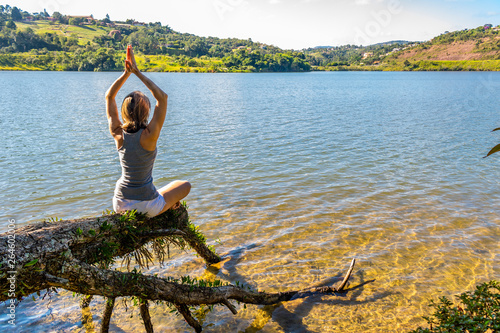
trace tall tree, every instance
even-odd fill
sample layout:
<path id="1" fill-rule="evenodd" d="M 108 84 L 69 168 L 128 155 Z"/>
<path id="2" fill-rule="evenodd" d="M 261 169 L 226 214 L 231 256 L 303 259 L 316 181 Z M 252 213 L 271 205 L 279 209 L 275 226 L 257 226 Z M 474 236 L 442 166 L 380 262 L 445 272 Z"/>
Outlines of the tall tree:
<path id="1" fill-rule="evenodd" d="M 62 14 L 60 12 L 54 11 L 56 12 L 53 12 L 52 16 L 55 20 L 59 21 L 62 17 Z"/>
<path id="2" fill-rule="evenodd" d="M 17 21 L 21 21 L 22 19 L 22 15 L 20 11 L 17 7 L 13 7 L 11 12 L 11 16 L 12 20 Z"/>

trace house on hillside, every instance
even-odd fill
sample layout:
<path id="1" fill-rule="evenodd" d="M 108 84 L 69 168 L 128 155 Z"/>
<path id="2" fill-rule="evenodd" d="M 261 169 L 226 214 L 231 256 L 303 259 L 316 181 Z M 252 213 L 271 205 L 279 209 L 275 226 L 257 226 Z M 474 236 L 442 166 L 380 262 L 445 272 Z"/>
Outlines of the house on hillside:
<path id="1" fill-rule="evenodd" d="M 362 59 L 366 59 L 373 56 L 373 52 L 365 52 L 367 53 L 363 53 Z"/>

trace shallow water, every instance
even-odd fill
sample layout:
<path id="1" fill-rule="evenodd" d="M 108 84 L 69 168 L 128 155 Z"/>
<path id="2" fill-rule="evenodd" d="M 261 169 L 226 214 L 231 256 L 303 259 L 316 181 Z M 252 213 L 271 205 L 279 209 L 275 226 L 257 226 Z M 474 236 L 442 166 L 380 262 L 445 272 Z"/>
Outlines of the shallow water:
<path id="1" fill-rule="evenodd" d="M 493 73 L 350 73 L 264 74 L 208 74 L 148 73 L 169 95 L 168 115 L 158 146 L 159 152 L 154 171 L 155 185 L 161 186 L 175 179 L 189 179 L 194 187 L 188 198 L 190 216 L 225 259 L 215 278 L 231 282 L 239 281 L 270 292 L 305 288 L 327 280 L 334 282 L 341 278 L 353 257 L 357 263 L 348 294 L 301 298 L 273 307 L 249 306 L 234 316 L 224 307 L 218 307 L 204 318 L 204 332 L 401 332 L 423 325 L 429 299 L 470 290 L 477 284 L 500 276 L 500 219 L 497 212 L 500 201 L 498 156 L 481 159 L 500 139 L 490 130 L 500 125 L 498 98 L 500 74 Z M 0 123 L 7 129 L 1 141 L 0 163 L 2 191 L 0 200 L 2 220 L 15 219 L 18 226 L 56 216 L 62 219 L 97 215 L 110 208 L 114 185 L 120 173 L 118 158 L 107 129 L 103 95 L 118 73 L 0 72 Z M 45 300 L 25 300 L 18 306 L 18 331 L 50 332 L 83 331 L 77 299 L 66 291 Z M 215 277 L 193 253 L 175 252 L 166 266 L 153 266 L 146 272 L 178 276 Z M 152 306 L 153 325 L 158 331 L 191 332 L 188 325 L 165 306 Z M 118 303 L 112 319 L 113 332 L 143 331 L 138 311 Z M 96 298 L 91 306 L 96 326 L 100 321 L 104 300 Z M 117 99 L 121 100 L 129 90 L 143 89 L 138 80 L 130 79 Z M 0 321 L 5 322 L 5 311 L 1 311 Z"/>

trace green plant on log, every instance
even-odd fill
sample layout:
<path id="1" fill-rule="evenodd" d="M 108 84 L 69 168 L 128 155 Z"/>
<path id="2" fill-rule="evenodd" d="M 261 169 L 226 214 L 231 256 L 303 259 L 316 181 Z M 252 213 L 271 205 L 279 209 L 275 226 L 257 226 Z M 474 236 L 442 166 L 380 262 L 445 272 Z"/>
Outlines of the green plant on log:
<path id="1" fill-rule="evenodd" d="M 115 262 L 116 253 L 118 248 L 117 244 L 128 245 L 131 251 L 127 255 L 123 256 L 123 262 L 129 267 L 133 258 L 140 267 L 148 268 L 154 257 L 153 252 L 157 257 L 160 264 L 164 263 L 166 258 L 170 258 L 170 245 L 173 245 L 182 250 L 186 249 L 187 244 L 183 237 L 173 236 L 169 236 L 157 237 L 151 241 L 149 246 L 146 244 L 137 248 L 137 243 L 145 230 L 142 226 L 143 220 L 147 218 L 144 214 L 140 214 L 135 210 L 131 210 L 118 215 L 117 220 L 117 224 L 120 228 L 122 232 L 115 232 L 106 219 L 100 225 L 98 234 L 94 229 L 87 230 L 90 236 L 99 238 L 104 236 L 107 240 L 112 237 L 117 241 L 104 241 L 94 254 L 94 258 L 100 267 L 108 267 Z M 199 243 L 206 245 L 206 238 L 192 222 L 188 220 L 187 228 Z M 174 210 L 170 210 L 164 213 L 174 218 L 178 217 L 178 212 Z M 80 236 L 84 233 L 78 228 L 76 236 Z M 215 254 L 215 246 L 207 247 Z M 187 209 L 187 202 L 180 203 Z"/>

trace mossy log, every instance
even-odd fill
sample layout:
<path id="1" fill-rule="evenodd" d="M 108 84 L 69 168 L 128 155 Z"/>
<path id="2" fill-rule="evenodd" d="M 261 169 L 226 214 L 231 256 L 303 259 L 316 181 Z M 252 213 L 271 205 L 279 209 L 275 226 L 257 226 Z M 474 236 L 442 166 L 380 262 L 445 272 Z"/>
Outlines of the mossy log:
<path id="1" fill-rule="evenodd" d="M 116 257 L 135 258 L 142 268 L 153 260 L 153 250 L 160 262 L 164 262 L 169 244 L 182 247 L 189 245 L 210 265 L 220 262 L 222 258 L 206 245 L 204 236 L 196 230 L 189 220 L 186 206 L 178 205 L 163 214 L 154 218 L 147 218 L 130 212 L 123 214 L 115 214 L 94 218 L 60 221 L 46 221 L 18 228 L 15 232 L 0 234 L 0 302 L 15 298 L 20 299 L 33 293 L 52 288 L 61 288 L 88 296 L 82 300 L 82 307 L 88 307 L 92 294 L 107 297 L 106 308 L 103 317 L 101 332 L 107 332 L 116 297 L 136 297 L 141 300 L 140 311 L 148 332 L 152 332 L 147 301 L 163 301 L 172 304 L 198 333 L 203 328 L 192 316 L 188 306 L 222 304 L 229 308 L 232 313 L 236 314 L 237 310 L 229 301 L 234 300 L 244 303 L 268 305 L 290 300 L 293 297 L 307 296 L 313 293 L 331 293 L 343 290 L 352 272 L 354 260 L 341 284 L 337 287 L 324 287 L 276 293 L 256 292 L 240 286 L 208 283 L 201 280 L 162 278 L 143 274 L 134 270 L 126 272 L 110 269 L 111 265 Z"/>

